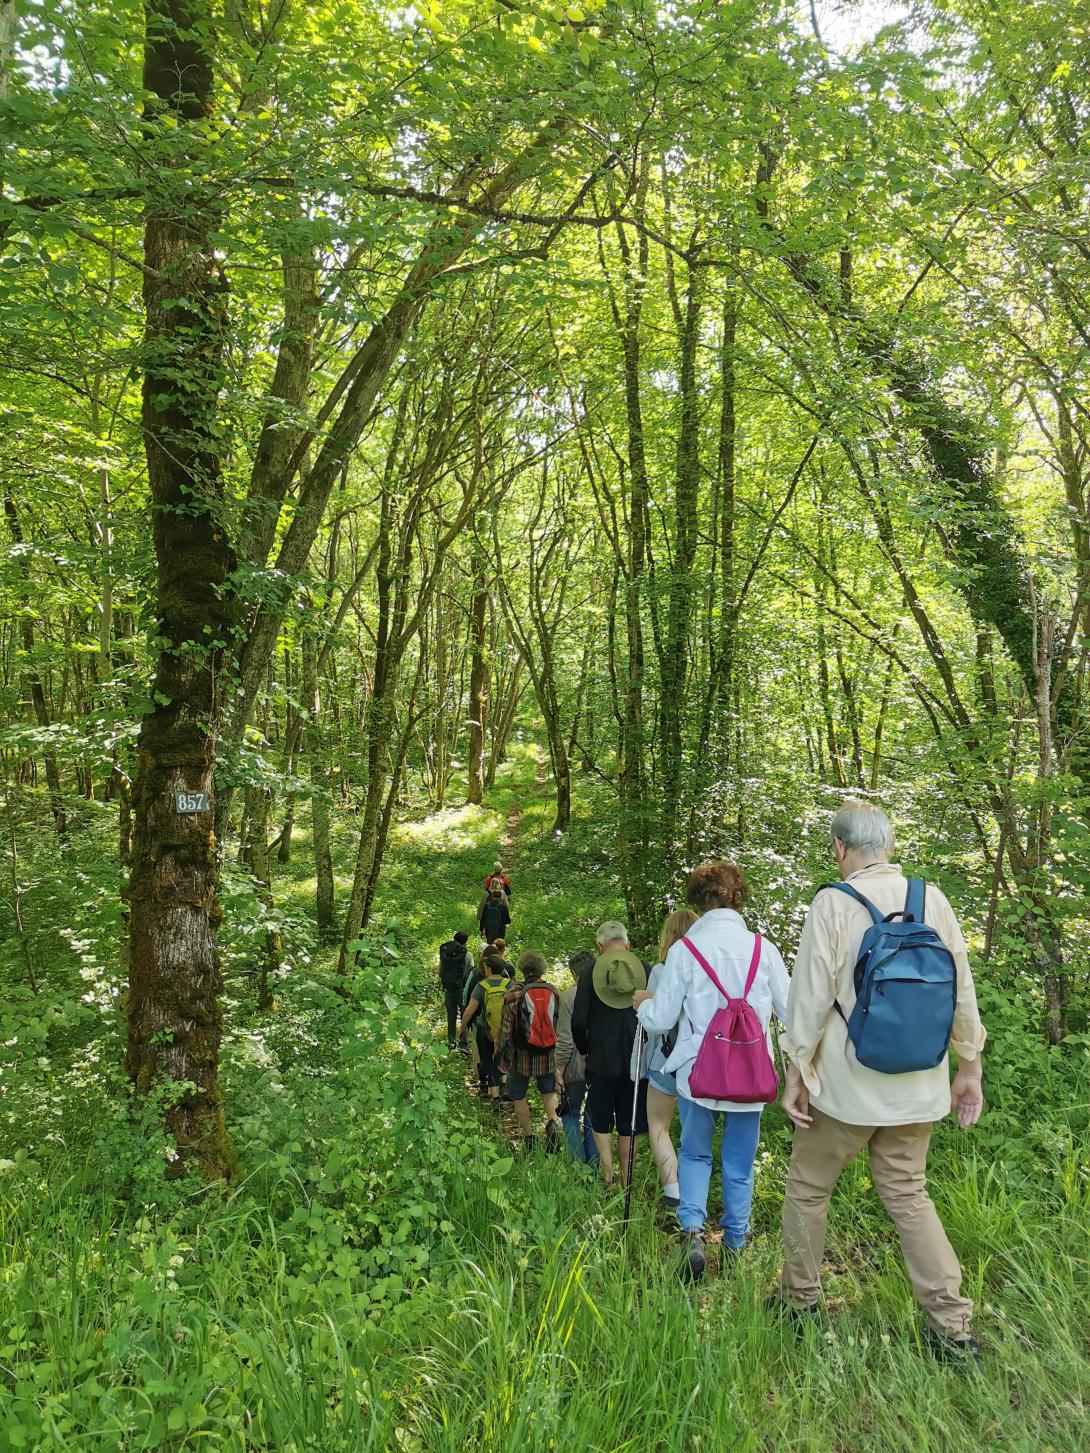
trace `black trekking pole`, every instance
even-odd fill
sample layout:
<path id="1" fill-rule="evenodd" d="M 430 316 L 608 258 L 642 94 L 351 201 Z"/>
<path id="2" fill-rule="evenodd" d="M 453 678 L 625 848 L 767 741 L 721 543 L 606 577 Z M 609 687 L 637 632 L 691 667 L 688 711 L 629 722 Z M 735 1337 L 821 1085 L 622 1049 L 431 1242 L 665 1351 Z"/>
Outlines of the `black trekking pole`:
<path id="1" fill-rule="evenodd" d="M 633 1178 L 633 1171 L 635 1152 L 638 1097 L 644 1033 L 643 1026 L 638 1023 L 636 1045 L 636 1072 L 634 1080 L 634 1090 L 631 1123 L 631 1129 L 624 1208 L 624 1222 L 626 1226 L 629 1220 Z"/>

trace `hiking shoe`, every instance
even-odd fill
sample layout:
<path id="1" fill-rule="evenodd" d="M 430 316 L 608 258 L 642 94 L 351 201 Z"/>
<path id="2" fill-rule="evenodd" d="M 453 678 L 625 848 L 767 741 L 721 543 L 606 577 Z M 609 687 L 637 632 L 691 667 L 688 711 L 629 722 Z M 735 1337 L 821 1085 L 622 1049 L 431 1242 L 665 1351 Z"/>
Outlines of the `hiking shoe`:
<path id="1" fill-rule="evenodd" d="M 658 1212 L 661 1223 L 667 1231 L 679 1231 L 680 1225 L 678 1213 L 680 1202 L 677 1198 L 671 1198 L 661 1197 L 658 1206 Z"/>
<path id="2" fill-rule="evenodd" d="M 938 1361 L 967 1376 L 979 1375 L 983 1370 L 983 1361 L 979 1346 L 975 1338 L 970 1334 L 962 1338 L 955 1338 L 937 1332 L 929 1326 L 925 1330 L 925 1341 L 928 1349 Z"/>
<path id="3" fill-rule="evenodd" d="M 692 1284 L 700 1281 L 705 1271 L 705 1255 L 702 1232 L 698 1231 L 683 1232 L 683 1244 L 686 1248 L 686 1255 L 681 1268 L 681 1280 L 687 1284 Z"/>
<path id="4" fill-rule="evenodd" d="M 763 1306 L 766 1311 L 777 1315 L 789 1322 L 795 1329 L 801 1331 L 805 1326 L 816 1324 L 819 1316 L 819 1304 L 815 1302 L 800 1307 L 786 1299 L 778 1293 L 774 1293 L 765 1299 Z"/>
<path id="5" fill-rule="evenodd" d="M 556 1154 L 563 1150 L 565 1139 L 562 1125 L 557 1120 L 549 1120 L 546 1125 L 545 1132 L 545 1153 Z"/>
<path id="6" fill-rule="evenodd" d="M 532 1135 L 523 1136 L 523 1146 L 524 1152 L 528 1154 L 533 1153 L 536 1147 L 536 1137 Z"/>

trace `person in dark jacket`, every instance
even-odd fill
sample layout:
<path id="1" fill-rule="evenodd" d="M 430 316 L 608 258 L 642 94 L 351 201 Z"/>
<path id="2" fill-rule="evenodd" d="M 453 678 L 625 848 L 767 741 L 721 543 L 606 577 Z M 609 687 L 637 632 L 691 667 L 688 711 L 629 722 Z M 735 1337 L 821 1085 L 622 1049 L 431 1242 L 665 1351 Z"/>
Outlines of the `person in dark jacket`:
<path id="1" fill-rule="evenodd" d="M 444 995 L 446 1012 L 448 1046 L 452 1051 L 456 1048 L 467 1049 L 467 1040 L 464 1034 L 458 1039 L 457 1024 L 462 1006 L 463 987 L 468 970 L 473 968 L 472 955 L 468 947 L 468 932 L 459 931 L 439 947 L 439 976 Z"/>
<path id="2" fill-rule="evenodd" d="M 621 1180 L 626 1184 L 636 1136 L 647 1133 L 646 1104 L 646 1080 L 640 1079 L 638 1092 L 630 1070 L 638 1022 L 632 1006 L 632 993 L 646 986 L 648 966 L 631 951 L 627 930 L 620 922 L 608 921 L 597 932 L 599 954 L 592 971 L 581 975 L 571 1016 L 571 1034 L 577 1048 L 586 1058 L 587 1099 L 586 1106 L 606 1185 L 614 1179 L 613 1132 L 616 1128 Z M 635 1124 L 633 1120 L 634 1097 L 636 1105 Z"/>
<path id="3" fill-rule="evenodd" d="M 481 936 L 490 943 L 505 935 L 505 931 L 512 921 L 506 898 L 501 889 L 495 888 L 490 893 L 479 914 L 479 925 Z"/>

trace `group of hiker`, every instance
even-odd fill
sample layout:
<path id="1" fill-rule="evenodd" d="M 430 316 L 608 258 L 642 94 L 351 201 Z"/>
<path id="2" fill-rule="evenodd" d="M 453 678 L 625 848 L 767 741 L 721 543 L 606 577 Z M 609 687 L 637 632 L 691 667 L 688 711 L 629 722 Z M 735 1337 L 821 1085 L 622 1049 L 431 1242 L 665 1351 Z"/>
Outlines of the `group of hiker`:
<path id="1" fill-rule="evenodd" d="M 748 882 L 736 864 L 710 861 L 690 874 L 683 907 L 666 916 L 653 967 L 633 952 L 625 925 L 611 920 L 598 927 L 595 948 L 569 957 L 573 985 L 562 992 L 548 982 L 546 960 L 531 950 L 509 963 L 504 939 L 489 939 L 483 911 L 498 895 L 509 919 L 510 880 L 498 863 L 487 880 L 477 922 L 485 944 L 476 957 L 462 931 L 439 951 L 452 1049 L 472 1030 L 482 1097 L 513 1104 L 527 1149 L 536 1145 L 527 1098 L 530 1079 L 536 1080 L 545 1111 L 545 1149 L 599 1165 L 603 1181 L 629 1183 L 638 1137 L 647 1135 L 658 1173 L 663 1209 L 681 1227 L 683 1280 L 698 1282 L 705 1271 L 705 1231 L 714 1137 L 721 1121 L 723 1260 L 739 1256 L 749 1235 L 762 1108 L 777 1097 L 795 1128 L 782 1212 L 784 1260 L 778 1293 L 769 1304 L 800 1324 L 817 1315 L 829 1200 L 843 1168 L 867 1145 L 873 1184 L 898 1232 L 909 1278 L 926 1315 L 929 1346 L 942 1359 L 970 1369 L 980 1364 L 959 1264 L 925 1187 L 926 1158 L 933 1125 L 953 1110 L 962 1128 L 975 1124 L 983 1108 L 981 1054 L 985 1043 L 964 937 L 945 895 L 921 879 L 907 879 L 891 860 L 895 838 L 887 815 L 873 803 L 852 799 L 834 813 L 829 834 L 841 881 L 824 885 L 811 903 L 790 977 L 777 947 L 745 925 Z M 786 1060 L 783 1086 L 776 1069 L 775 1020 L 784 1025 L 778 1044 Z M 682 1133 L 676 1150 L 670 1130 L 676 1108 Z M 947 1064 L 951 1048 L 958 1060 L 952 1083 Z"/>

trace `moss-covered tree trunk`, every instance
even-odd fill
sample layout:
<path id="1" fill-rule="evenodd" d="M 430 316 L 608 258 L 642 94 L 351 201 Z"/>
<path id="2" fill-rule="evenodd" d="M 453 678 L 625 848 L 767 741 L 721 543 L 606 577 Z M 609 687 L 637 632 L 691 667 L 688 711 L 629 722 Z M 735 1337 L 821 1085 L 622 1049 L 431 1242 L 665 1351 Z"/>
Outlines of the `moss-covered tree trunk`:
<path id="1" fill-rule="evenodd" d="M 128 889 L 131 939 L 126 1064 L 140 1094 L 163 1089 L 165 1130 L 177 1153 L 176 1167 L 194 1166 L 208 1178 L 231 1173 L 234 1158 L 223 1120 L 218 1077 L 221 1032 L 218 875 L 211 811 L 178 811 L 204 796 L 211 805 L 215 731 L 222 718 L 223 667 L 235 626 L 231 576 L 236 564 L 226 527 L 217 412 L 223 360 L 223 282 L 212 241 L 217 205 L 213 187 L 201 181 L 201 133 L 213 110 L 213 8 L 202 0 L 147 0 L 144 85 L 151 97 L 145 110 L 149 186 L 144 235 L 144 300 L 146 316 L 142 418 L 152 510 L 152 536 L 157 566 L 157 636 L 160 643 L 150 710 L 141 723 L 133 796 L 132 865 Z"/>

